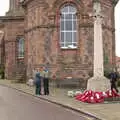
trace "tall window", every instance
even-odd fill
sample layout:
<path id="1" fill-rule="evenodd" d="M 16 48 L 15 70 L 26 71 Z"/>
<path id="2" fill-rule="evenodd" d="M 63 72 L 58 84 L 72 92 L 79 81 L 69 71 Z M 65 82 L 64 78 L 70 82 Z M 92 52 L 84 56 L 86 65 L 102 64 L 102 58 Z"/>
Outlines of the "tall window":
<path id="1" fill-rule="evenodd" d="M 23 37 L 19 37 L 17 38 L 18 48 L 18 58 L 24 58 L 24 38 Z"/>
<path id="2" fill-rule="evenodd" d="M 77 18 L 76 13 L 77 11 L 75 7 L 71 5 L 70 5 L 63 7 L 60 12 L 61 12 L 60 21 L 60 44 L 61 48 L 76 48 L 77 46 Z"/>

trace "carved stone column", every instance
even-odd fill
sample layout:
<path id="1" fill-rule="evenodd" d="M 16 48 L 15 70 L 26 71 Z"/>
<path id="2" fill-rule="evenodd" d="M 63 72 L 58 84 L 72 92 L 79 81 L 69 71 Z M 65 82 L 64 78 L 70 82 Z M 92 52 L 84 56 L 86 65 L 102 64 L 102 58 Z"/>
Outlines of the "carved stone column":
<path id="1" fill-rule="evenodd" d="M 93 5 L 94 9 L 93 7 L 94 11 L 94 17 L 93 15 L 94 19 L 94 73 L 93 71 L 94 75 L 92 79 L 91 77 L 88 81 L 87 88 L 88 90 L 99 91 L 108 91 L 106 90 L 110 89 L 110 80 L 104 77 L 104 73 L 103 60 L 103 41 L 102 37 L 103 39 L 102 34 L 102 20 L 103 16 L 101 14 L 101 5 L 99 1 L 100 0 L 94 0 L 94 7 Z"/>
<path id="2" fill-rule="evenodd" d="M 94 76 L 104 76 L 103 60 L 103 47 L 102 32 L 102 21 L 103 17 L 100 12 L 101 12 L 101 10 L 100 3 L 94 3 L 94 10 L 95 12 L 93 18 L 94 16 Z"/>

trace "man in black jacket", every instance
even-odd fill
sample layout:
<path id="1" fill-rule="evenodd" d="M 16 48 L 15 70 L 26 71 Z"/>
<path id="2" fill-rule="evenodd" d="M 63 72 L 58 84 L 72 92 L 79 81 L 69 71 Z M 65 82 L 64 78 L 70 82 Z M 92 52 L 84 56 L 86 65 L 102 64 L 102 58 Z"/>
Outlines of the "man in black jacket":
<path id="1" fill-rule="evenodd" d="M 118 78 L 118 76 L 117 72 L 114 71 L 110 73 L 110 78 L 111 86 L 111 90 L 115 89 L 117 93 L 118 92 L 119 92 L 116 85 L 116 82 Z"/>
<path id="2" fill-rule="evenodd" d="M 49 75 L 48 77 L 49 74 L 48 69 L 45 67 L 43 67 L 43 79 L 44 91 L 44 95 L 49 95 Z"/>

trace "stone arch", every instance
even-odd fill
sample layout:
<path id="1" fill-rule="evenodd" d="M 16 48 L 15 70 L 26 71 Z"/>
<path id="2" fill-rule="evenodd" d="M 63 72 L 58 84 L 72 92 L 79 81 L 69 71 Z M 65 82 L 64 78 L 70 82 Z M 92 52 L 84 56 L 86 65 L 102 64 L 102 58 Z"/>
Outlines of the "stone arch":
<path id="1" fill-rule="evenodd" d="M 84 5 L 82 1 L 80 0 L 73 0 L 75 1 L 71 0 L 62 0 L 64 1 L 59 0 L 55 0 L 55 3 L 54 1 L 53 5 L 51 9 L 53 14 L 54 13 L 55 16 L 56 12 L 58 12 L 62 6 L 64 6 L 66 4 L 72 4 L 76 6 L 78 13 L 82 13 L 84 9 Z"/>

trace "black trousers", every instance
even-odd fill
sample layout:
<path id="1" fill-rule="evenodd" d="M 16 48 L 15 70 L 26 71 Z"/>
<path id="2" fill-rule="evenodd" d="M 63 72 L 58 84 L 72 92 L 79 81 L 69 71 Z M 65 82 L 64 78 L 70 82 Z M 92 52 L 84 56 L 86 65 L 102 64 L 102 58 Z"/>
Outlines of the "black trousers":
<path id="1" fill-rule="evenodd" d="M 37 95 L 41 95 L 41 85 L 36 85 L 35 95 L 36 94 Z"/>
<path id="2" fill-rule="evenodd" d="M 114 89 L 117 91 L 115 92 L 119 92 L 115 83 L 116 82 L 111 82 L 111 90 Z"/>
<path id="3" fill-rule="evenodd" d="M 43 81 L 44 89 L 44 93 L 45 95 L 49 95 L 49 79 L 48 78 L 44 78 Z"/>

